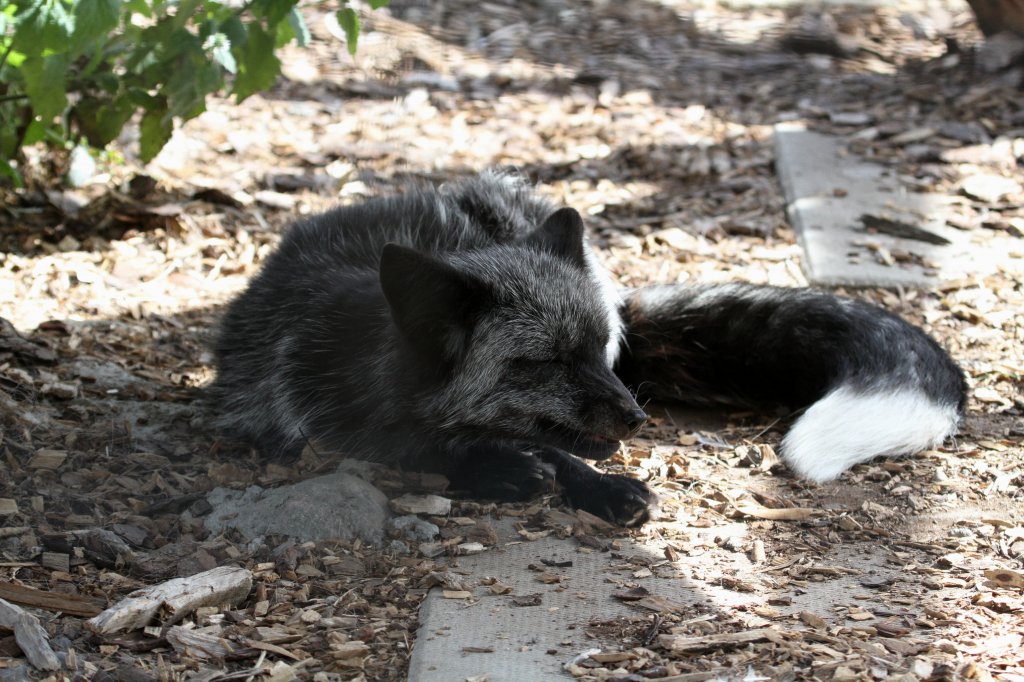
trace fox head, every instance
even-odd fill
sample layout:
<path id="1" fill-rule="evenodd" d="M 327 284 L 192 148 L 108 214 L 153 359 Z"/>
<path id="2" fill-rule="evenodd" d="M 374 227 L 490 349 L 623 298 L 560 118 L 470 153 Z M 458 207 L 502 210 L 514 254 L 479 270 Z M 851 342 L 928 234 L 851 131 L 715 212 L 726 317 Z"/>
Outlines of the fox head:
<path id="1" fill-rule="evenodd" d="M 602 286 L 586 246 L 582 219 L 574 209 L 559 209 L 532 232 L 511 243 L 446 254 L 441 258 L 394 244 L 385 245 L 380 264 L 380 281 L 409 371 L 420 375 L 413 408 L 426 423 L 455 435 L 481 435 L 519 443 L 555 446 L 586 458 L 603 459 L 616 452 L 619 442 L 634 435 L 646 420 L 646 415 L 611 369 L 608 349 L 618 343 L 618 311 Z"/>

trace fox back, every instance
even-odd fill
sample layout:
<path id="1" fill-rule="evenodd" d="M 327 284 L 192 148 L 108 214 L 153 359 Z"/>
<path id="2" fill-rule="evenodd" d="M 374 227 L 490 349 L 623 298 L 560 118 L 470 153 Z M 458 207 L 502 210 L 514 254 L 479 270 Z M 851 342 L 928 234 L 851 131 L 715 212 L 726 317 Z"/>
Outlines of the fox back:
<path id="1" fill-rule="evenodd" d="M 415 192 L 334 210 L 293 226 L 247 291 L 227 308 L 215 349 L 219 375 L 211 390 L 221 406 L 218 425 L 271 453 L 293 450 L 309 439 L 348 455 L 381 460 L 412 459 L 480 441 L 519 443 L 532 438 L 585 454 L 604 454 L 633 428 L 642 413 L 611 369 L 619 345 L 621 324 L 616 295 L 585 244 L 581 219 L 572 209 L 556 209 L 514 176 L 488 174 L 442 191 Z"/>

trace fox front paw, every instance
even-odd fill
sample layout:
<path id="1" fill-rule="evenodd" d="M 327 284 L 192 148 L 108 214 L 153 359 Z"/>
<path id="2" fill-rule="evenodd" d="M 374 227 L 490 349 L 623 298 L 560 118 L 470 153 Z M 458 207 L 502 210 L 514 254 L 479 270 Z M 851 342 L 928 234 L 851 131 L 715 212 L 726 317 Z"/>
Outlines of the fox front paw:
<path id="1" fill-rule="evenodd" d="M 601 474 L 564 490 L 567 500 L 573 507 L 584 510 L 610 522 L 625 527 L 637 527 L 650 520 L 652 508 L 657 500 L 655 493 L 643 482 L 625 476 L 613 474 Z"/>
<path id="2" fill-rule="evenodd" d="M 492 452 L 490 457 L 468 460 L 457 470 L 448 475 L 454 489 L 464 492 L 473 497 L 503 501 L 527 501 L 553 486 L 551 474 L 535 456 L 513 451 Z"/>

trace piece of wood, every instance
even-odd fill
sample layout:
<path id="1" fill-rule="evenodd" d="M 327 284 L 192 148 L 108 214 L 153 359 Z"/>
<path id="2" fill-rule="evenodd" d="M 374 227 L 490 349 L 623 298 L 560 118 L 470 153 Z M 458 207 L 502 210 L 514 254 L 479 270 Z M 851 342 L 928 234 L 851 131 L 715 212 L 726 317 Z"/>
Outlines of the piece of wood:
<path id="1" fill-rule="evenodd" d="M 0 625 L 13 631 L 15 639 L 19 647 L 31 664 L 39 670 L 57 670 L 60 666 L 60 662 L 50 646 L 46 630 L 42 627 L 37 618 L 10 602 L 0 599 Z"/>
<path id="2" fill-rule="evenodd" d="M 43 552 L 40 559 L 40 563 L 43 567 L 55 570 L 66 572 L 70 571 L 70 557 L 67 553 L 53 552 Z"/>
<path id="3" fill-rule="evenodd" d="M 751 643 L 767 641 L 779 643 L 783 641 L 779 632 L 770 628 L 763 628 L 738 632 L 691 637 L 680 635 L 660 635 L 657 641 L 660 646 L 674 653 L 705 650 L 718 648 L 738 646 Z"/>
<path id="4" fill-rule="evenodd" d="M 40 469 L 55 470 L 59 468 L 67 458 L 67 452 L 62 450 L 41 449 L 32 457 L 28 463 L 28 467 L 32 469 Z"/>
<path id="5" fill-rule="evenodd" d="M 89 528 L 61 533 L 45 535 L 41 538 L 43 546 L 49 550 L 69 554 L 73 553 L 76 548 L 81 548 L 86 558 L 103 567 L 114 568 L 132 564 L 135 560 L 135 554 L 129 545 L 118 535 L 112 531 L 100 528 Z"/>
<path id="6" fill-rule="evenodd" d="M 133 592 L 126 598 L 88 621 L 87 626 L 99 635 L 136 629 L 146 626 L 159 616 L 163 624 L 175 624 L 190 613 L 203 606 L 235 605 L 247 596 L 252 586 L 252 572 L 246 569 L 237 567 L 219 567 L 192 576 L 174 579 L 161 584 Z"/>
<path id="7" fill-rule="evenodd" d="M 195 630 L 191 630 L 178 626 L 173 626 L 166 632 L 166 639 L 176 651 L 189 658 L 202 660 L 211 659 L 221 661 L 236 651 L 236 646 L 226 639 L 214 634 Z"/>
<path id="8" fill-rule="evenodd" d="M 27 526 L 19 526 L 15 527 L 6 527 L 0 528 L 0 539 L 21 535 L 28 532 L 31 528 Z"/>
<path id="9" fill-rule="evenodd" d="M 764 506 L 752 501 L 745 501 L 736 505 L 736 510 L 747 516 L 762 519 L 784 521 L 799 521 L 824 514 L 824 510 L 811 508 L 772 508 Z"/>
<path id="10" fill-rule="evenodd" d="M 92 617 L 101 612 L 102 606 L 96 601 L 76 595 L 45 591 L 30 587 L 0 580 L 0 598 L 13 603 L 81 617 Z"/>

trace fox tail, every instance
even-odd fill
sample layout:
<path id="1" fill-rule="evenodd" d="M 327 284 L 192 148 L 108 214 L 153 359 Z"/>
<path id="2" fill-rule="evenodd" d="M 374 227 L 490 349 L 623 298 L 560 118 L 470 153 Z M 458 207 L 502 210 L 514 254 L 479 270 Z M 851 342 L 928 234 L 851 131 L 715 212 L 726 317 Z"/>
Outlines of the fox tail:
<path id="1" fill-rule="evenodd" d="M 731 284 L 724 285 L 643 287 L 629 292 L 621 308 L 626 332 L 617 370 L 625 383 L 647 398 L 692 404 L 755 407 L 782 405 L 801 412 L 782 442 L 781 456 L 796 473 L 817 483 L 835 478 L 848 468 L 876 457 L 910 454 L 936 446 L 955 433 L 964 414 L 967 387 L 962 371 L 942 348 L 921 329 L 876 306 L 814 290 Z"/>

